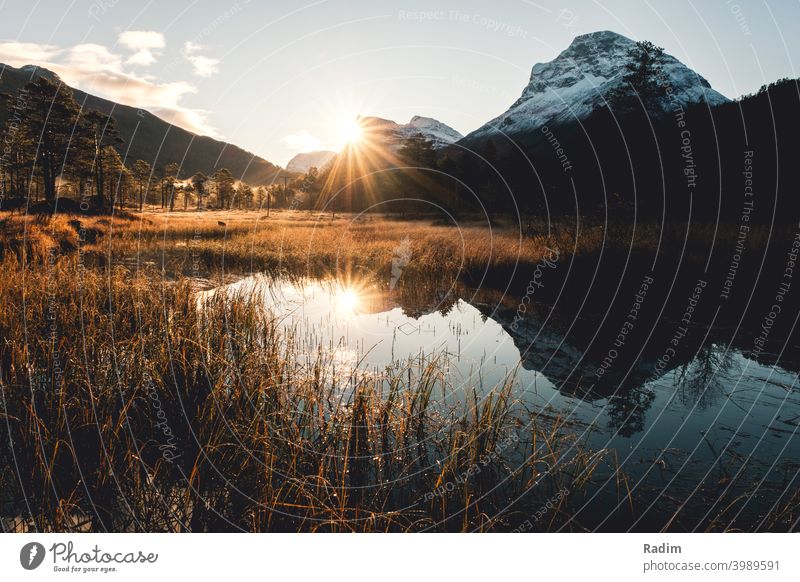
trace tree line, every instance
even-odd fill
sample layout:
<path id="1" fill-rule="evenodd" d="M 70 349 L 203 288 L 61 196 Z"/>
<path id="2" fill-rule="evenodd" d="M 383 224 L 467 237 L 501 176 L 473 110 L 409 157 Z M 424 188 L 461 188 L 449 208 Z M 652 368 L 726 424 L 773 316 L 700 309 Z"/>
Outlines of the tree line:
<path id="1" fill-rule="evenodd" d="M 154 167 L 145 160 L 124 160 L 125 145 L 113 117 L 95 110 L 82 109 L 68 86 L 54 83 L 43 76 L 30 81 L 17 95 L 1 95 L 9 114 L 4 127 L 0 162 L 0 207 L 11 208 L 43 202 L 53 205 L 58 198 L 84 201 L 94 210 L 107 211 L 113 208 L 141 209 L 154 206 L 169 211 L 179 208 L 253 209 L 292 205 L 295 197 L 310 191 L 307 176 L 268 186 L 255 187 L 236 179 L 228 169 L 222 168 L 207 176 L 201 172 L 181 178 L 179 165 L 175 163 Z"/>

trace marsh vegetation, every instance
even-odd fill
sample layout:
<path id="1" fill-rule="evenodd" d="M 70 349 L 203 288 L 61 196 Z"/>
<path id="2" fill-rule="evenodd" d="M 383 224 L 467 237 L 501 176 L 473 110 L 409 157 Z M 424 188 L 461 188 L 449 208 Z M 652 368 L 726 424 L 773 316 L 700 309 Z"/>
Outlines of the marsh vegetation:
<path id="1" fill-rule="evenodd" d="M 791 529 L 795 523 L 797 454 L 791 411 L 798 408 L 792 350 L 753 352 L 747 336 L 731 337 L 724 328 L 706 328 L 700 315 L 670 365 L 657 365 L 686 301 L 682 296 L 674 308 L 649 299 L 640 317 L 661 316 L 666 329 L 644 341 L 645 351 L 622 352 L 603 381 L 587 382 L 602 361 L 614 336 L 631 298 L 623 282 L 621 305 L 604 324 L 559 294 L 568 277 L 590 278 L 595 266 L 642 265 L 658 250 L 668 259 L 679 229 L 664 233 L 654 225 L 633 229 L 569 224 L 521 229 L 510 218 L 487 225 L 466 218 L 457 225 L 396 216 L 316 215 L 303 211 L 165 214 L 150 212 L 117 216 L 2 216 L 0 297 L 0 384 L 2 391 L 3 528 L 58 531 L 578 531 L 598 529 Z M 263 272 L 280 289 L 331 281 L 344 305 L 393 329 L 408 323 L 434 327 L 437 339 L 460 338 L 486 357 L 432 344 L 416 344 L 384 361 L 374 360 L 376 344 L 390 340 L 361 334 L 355 317 L 345 325 L 349 339 L 341 340 L 329 321 L 312 319 L 306 297 L 302 317 L 255 289 L 227 284 Z M 670 440 L 685 409 L 719 419 L 711 434 Z M 554 260 L 523 319 L 513 319 L 533 272 L 545 257 Z M 701 265 L 700 249 L 710 241 L 711 228 L 691 230 L 683 254 Z M 766 425 L 767 445 L 746 435 L 747 415 Z M 732 427 L 741 444 L 718 450 L 714 439 Z M 735 242 L 735 230 L 721 228 L 712 236 L 718 248 Z M 604 296 L 620 279 L 600 282 L 596 294 Z M 789 232 L 772 232 L 772 241 L 792 242 Z M 336 356 L 341 346 L 354 348 L 348 362 Z M 766 241 L 766 233 L 755 229 L 750 242 Z M 498 357 L 511 363 L 500 371 Z"/>

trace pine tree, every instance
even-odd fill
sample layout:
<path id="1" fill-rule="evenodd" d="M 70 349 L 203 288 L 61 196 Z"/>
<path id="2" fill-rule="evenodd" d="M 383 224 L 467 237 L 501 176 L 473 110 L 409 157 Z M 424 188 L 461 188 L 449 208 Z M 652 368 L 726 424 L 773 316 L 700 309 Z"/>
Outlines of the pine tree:
<path id="1" fill-rule="evenodd" d="M 178 175 L 180 167 L 178 164 L 173 162 L 168 164 L 165 169 L 165 175 L 164 179 L 167 185 L 168 191 L 168 207 L 170 212 L 174 210 L 175 198 L 175 185 L 178 179 Z"/>
<path id="2" fill-rule="evenodd" d="M 144 206 L 145 194 L 148 191 L 151 178 L 152 169 L 149 163 L 142 160 L 136 160 L 132 169 L 132 173 L 139 189 L 139 210 L 142 211 Z"/>
<path id="3" fill-rule="evenodd" d="M 622 111 L 634 108 L 639 101 L 648 113 L 658 113 L 661 94 L 660 78 L 665 58 L 664 49 L 648 41 L 639 41 L 628 52 L 628 60 L 625 65 L 622 77 L 623 84 L 611 93 L 609 101 L 614 109 Z"/>
<path id="4" fill-rule="evenodd" d="M 89 111 L 82 116 L 82 135 L 86 147 L 77 154 L 76 159 L 91 157 L 91 167 L 93 171 L 95 186 L 95 198 L 97 207 L 104 208 L 112 204 L 105 190 L 106 174 L 119 156 L 114 148 L 123 143 L 118 131 L 115 120 L 111 117 L 96 111 Z"/>
<path id="5" fill-rule="evenodd" d="M 197 210 L 199 211 L 202 206 L 202 200 L 205 194 L 205 187 L 208 179 L 201 171 L 192 176 L 191 181 L 192 186 L 197 194 Z"/>
<path id="6" fill-rule="evenodd" d="M 401 149 L 398 151 L 401 157 L 407 165 L 422 168 L 431 168 L 436 166 L 436 153 L 431 143 L 420 132 L 403 140 Z"/>
<path id="7" fill-rule="evenodd" d="M 229 206 L 233 197 L 235 180 L 230 171 L 226 168 L 222 168 L 214 173 L 212 177 L 216 190 L 218 207 L 222 209 L 227 209 Z"/>
<path id="8" fill-rule="evenodd" d="M 130 186 L 133 180 L 130 172 L 125 166 L 120 155 L 113 146 L 105 146 L 103 149 L 104 169 L 102 177 L 103 185 L 103 191 L 108 194 L 108 202 L 110 206 L 117 204 L 120 209 L 123 207 L 126 193 L 130 191 Z"/>
<path id="9" fill-rule="evenodd" d="M 34 171 L 40 175 L 43 183 L 45 200 L 55 201 L 57 180 L 64 171 L 70 148 L 75 138 L 80 136 L 79 117 L 80 109 L 70 89 L 62 84 L 56 84 L 43 77 L 38 77 L 26 86 L 27 102 L 21 116 L 21 125 L 26 137 L 35 145 L 34 162 Z"/>

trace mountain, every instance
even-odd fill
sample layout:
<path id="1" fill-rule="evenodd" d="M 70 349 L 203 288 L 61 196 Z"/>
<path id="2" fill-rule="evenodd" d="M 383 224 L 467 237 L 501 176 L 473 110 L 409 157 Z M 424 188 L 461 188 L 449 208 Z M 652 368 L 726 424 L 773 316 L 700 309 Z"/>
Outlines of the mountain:
<path id="1" fill-rule="evenodd" d="M 289 162 L 286 167 L 287 172 L 306 173 L 311 167 L 315 167 L 320 170 L 333 159 L 337 155 L 335 151 L 323 150 L 296 154 Z"/>
<path id="2" fill-rule="evenodd" d="M 600 31 L 575 37 L 570 46 L 550 62 L 534 64 L 529 82 L 518 99 L 507 111 L 466 136 L 464 142 L 483 140 L 500 134 L 513 135 L 533 132 L 546 125 L 554 125 L 585 119 L 604 104 L 609 94 L 623 84 L 622 75 L 626 66 L 632 59 L 628 52 L 636 46 L 633 40 L 611 31 Z M 662 111 L 672 109 L 676 102 L 684 106 L 704 102 L 712 106 L 728 102 L 727 98 L 711 88 L 707 80 L 670 55 L 665 54 L 663 72 L 672 87 L 675 101 L 671 102 L 666 93 L 660 104 Z"/>
<path id="3" fill-rule="evenodd" d="M 227 168 L 237 178 L 255 185 L 272 183 L 281 172 L 281 168 L 237 146 L 205 136 L 200 136 L 167 122 L 149 112 L 88 94 L 75 88 L 70 88 L 79 104 L 88 109 L 99 111 L 115 119 L 121 136 L 125 142 L 119 149 L 128 166 L 140 158 L 155 167 L 163 167 L 172 162 L 180 165 L 180 177 L 184 178 L 200 172 L 210 175 L 218 168 Z M 0 93 L 15 94 L 36 76 L 41 76 L 55 82 L 61 82 L 58 76 L 51 71 L 32 65 L 16 68 L 0 64 Z M 5 106 L 0 108 L 0 123 L 4 123 L 8 116 Z"/>
<path id="4" fill-rule="evenodd" d="M 387 148 L 390 152 L 395 153 L 403 146 L 403 140 L 416 136 L 422 136 L 434 149 L 439 150 L 451 145 L 463 137 L 458 131 L 435 119 L 427 117 L 415 116 L 406 124 L 399 124 L 394 121 L 372 116 L 360 116 L 357 121 L 360 127 L 363 141 L 369 144 L 371 148 L 380 147 Z M 287 171 L 303 173 L 313 166 L 321 169 L 336 156 L 336 152 L 326 150 L 298 154 L 291 159 L 287 165 Z"/>
<path id="5" fill-rule="evenodd" d="M 664 55 L 660 86 L 648 108 L 630 106 L 633 89 L 622 80 L 637 43 L 614 32 L 603 31 L 576 37 L 567 49 L 550 62 L 533 65 L 529 82 L 518 99 L 507 111 L 440 153 L 439 166 L 453 172 L 459 182 L 453 197 L 465 205 L 476 199 L 488 212 L 519 212 L 531 216 L 567 215 L 596 219 L 634 221 L 646 218 L 673 222 L 737 220 L 768 224 L 774 221 L 793 221 L 800 211 L 796 195 L 798 180 L 795 172 L 776 172 L 775 168 L 790 168 L 800 154 L 800 125 L 798 80 L 781 79 L 733 102 L 714 90 L 704 78 L 670 55 Z M 742 188 L 752 188 L 752 182 L 758 182 L 759 201 L 753 209 L 742 210 Z M 623 96 L 609 107 L 604 97 Z M 757 173 L 749 168 L 757 164 L 763 170 Z"/>
<path id="6" fill-rule="evenodd" d="M 420 135 L 431 144 L 434 149 L 442 149 L 458 141 L 463 137 L 458 131 L 435 119 L 426 117 L 415 116 L 406 124 L 400 124 L 380 117 L 359 117 L 358 122 L 362 129 L 362 133 L 368 142 L 387 144 L 393 151 L 402 147 L 402 140 L 415 136 Z"/>
<path id="7" fill-rule="evenodd" d="M 400 132 L 407 137 L 420 134 L 427 140 L 430 141 L 434 149 L 440 149 L 449 145 L 463 138 L 463 135 L 454 129 L 435 119 L 426 117 L 414 116 L 407 124 L 399 126 Z"/>

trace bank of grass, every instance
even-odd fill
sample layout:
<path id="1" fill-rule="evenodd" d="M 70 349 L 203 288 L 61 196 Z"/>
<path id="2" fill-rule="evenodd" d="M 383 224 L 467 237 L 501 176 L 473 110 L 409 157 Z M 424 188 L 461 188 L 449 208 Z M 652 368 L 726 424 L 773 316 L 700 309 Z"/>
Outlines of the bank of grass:
<path id="1" fill-rule="evenodd" d="M 210 297 L 200 310 L 196 293 L 186 280 L 162 283 L 161 275 L 147 270 L 82 268 L 76 256 L 62 254 L 41 264 L 24 263 L 10 254 L 2 259 L 0 283 L 0 489 L 3 529 L 50 531 L 506 531 L 525 521 L 565 487 L 576 501 L 591 482 L 594 471 L 608 461 L 604 451 L 593 453 L 580 446 L 560 419 L 534 418 L 513 403 L 508 384 L 468 397 L 448 408 L 436 404 L 445 373 L 435 358 L 411 375 L 404 367 L 377 377 L 359 373 L 337 379 L 321 354 L 308 365 L 255 299 Z M 557 528 L 569 519 L 572 507 L 567 499 L 537 529 Z"/>
<path id="2" fill-rule="evenodd" d="M 418 220 L 377 215 L 346 215 L 314 214 L 303 211 L 273 211 L 269 217 L 260 211 L 170 212 L 155 211 L 111 217 L 58 215 L 54 217 L 19 216 L 0 212 L 0 252 L 41 260 L 49 248 L 70 251 L 80 249 L 85 259 L 105 266 L 122 264 L 132 266 L 154 264 L 171 276 L 189 275 L 206 276 L 223 272 L 234 274 L 268 271 L 318 276 L 369 274 L 388 281 L 399 258 L 403 261 L 404 279 L 419 281 L 432 276 L 438 283 L 445 279 L 501 287 L 515 282 L 525 286 L 528 274 L 545 258 L 557 257 L 562 264 L 583 261 L 590 264 L 602 255 L 608 260 L 625 261 L 627 256 L 676 256 L 684 250 L 684 262 L 701 264 L 710 252 L 718 254 L 733 248 L 738 236 L 738 225 L 694 225 L 686 237 L 686 225 L 676 224 L 664 229 L 655 221 L 636 224 L 611 223 L 607 224 L 561 220 L 548 225 L 542 222 L 520 224 L 511 218 L 498 219 L 491 226 L 478 217 L 464 217 L 453 223 L 423 218 Z M 747 238 L 748 248 L 763 249 L 768 240 L 782 237 L 782 230 L 753 226 Z"/>
<path id="3" fill-rule="evenodd" d="M 367 273 L 388 280 L 393 264 L 403 252 L 408 259 L 403 264 L 404 276 L 416 280 L 431 274 L 438 277 L 479 279 L 486 270 L 508 272 L 518 265 L 535 264 L 546 254 L 547 232 L 531 237 L 521 237 L 519 232 L 507 227 L 490 229 L 475 220 L 453 225 L 434 224 L 431 220 L 416 221 L 375 216 L 362 217 L 314 215 L 304 212 L 278 212 L 269 218 L 257 213 L 221 213 L 177 216 L 147 215 L 140 228 L 126 229 L 117 233 L 110 245 L 113 257 L 138 256 L 158 263 L 165 262 L 175 270 L 185 273 L 198 266 L 205 271 L 277 271 L 315 275 Z"/>

